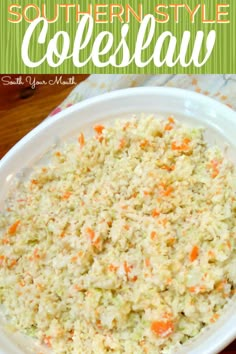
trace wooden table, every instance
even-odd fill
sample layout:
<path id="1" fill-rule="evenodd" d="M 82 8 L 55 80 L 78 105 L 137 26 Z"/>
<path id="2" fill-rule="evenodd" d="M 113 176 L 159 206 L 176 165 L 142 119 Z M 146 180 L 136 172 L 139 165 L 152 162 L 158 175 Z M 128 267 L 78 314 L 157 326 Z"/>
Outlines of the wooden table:
<path id="1" fill-rule="evenodd" d="M 40 85 L 33 89 L 31 87 L 26 76 L 30 75 L 0 75 L 0 158 L 19 140 L 48 116 L 53 109 L 65 99 L 73 88 L 75 85 L 68 85 L 64 86 L 55 84 L 56 85 Z M 62 75 L 64 81 L 67 81 L 74 76 L 77 85 L 89 75 Z M 55 80 L 55 75 L 32 75 L 32 82 L 34 77 L 40 82 L 45 81 Z M 3 81 L 7 83 L 15 81 L 21 76 L 20 84 L 13 85 L 3 85 Z M 11 81 L 8 77 L 11 76 Z"/>
<path id="2" fill-rule="evenodd" d="M 46 85 L 38 86 L 36 89 L 32 89 L 27 82 L 21 85 L 11 85 L 3 86 L 2 79 L 3 75 L 0 75 L 0 158 L 22 137 L 36 126 L 49 115 L 51 111 L 64 100 L 73 88 L 73 85 L 66 86 L 54 85 L 55 86 Z M 236 341 L 222 352 L 222 354 L 236 354 Z M 45 81 L 55 78 L 51 75 L 34 75 L 38 81 L 47 80 Z M 78 84 L 82 81 L 85 80 L 88 75 L 75 75 L 75 80 Z M 73 75 L 63 75 L 63 80 L 67 80 Z M 13 81 L 15 79 L 20 75 L 11 75 Z M 22 82 L 24 82 L 26 75 L 22 75 Z"/>

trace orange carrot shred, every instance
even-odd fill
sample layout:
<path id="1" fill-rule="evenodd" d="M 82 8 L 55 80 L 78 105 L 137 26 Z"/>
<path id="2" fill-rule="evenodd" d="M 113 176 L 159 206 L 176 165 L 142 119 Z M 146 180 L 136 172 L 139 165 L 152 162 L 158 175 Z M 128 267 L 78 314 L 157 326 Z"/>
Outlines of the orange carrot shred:
<path id="1" fill-rule="evenodd" d="M 175 168 L 175 166 L 174 165 L 170 166 L 165 165 L 161 166 L 161 169 L 169 171 L 169 172 L 174 170 Z"/>
<path id="2" fill-rule="evenodd" d="M 172 117 L 168 117 L 168 119 L 169 123 L 170 123 L 174 124 L 175 122 L 174 118 Z"/>
<path id="3" fill-rule="evenodd" d="M 170 321 L 158 321 L 152 322 L 151 326 L 151 330 L 157 335 L 164 338 L 165 337 L 169 336 L 174 330 L 174 326 L 173 322 L 169 320 Z"/>
<path id="4" fill-rule="evenodd" d="M 155 231 L 152 231 L 151 234 L 151 239 L 154 240 L 156 238 L 157 234 Z"/>
<path id="5" fill-rule="evenodd" d="M 146 267 L 150 267 L 151 263 L 150 264 L 150 260 L 151 259 L 147 258 L 146 257 L 145 262 Z"/>
<path id="6" fill-rule="evenodd" d="M 183 141 L 184 144 L 188 144 L 192 141 L 188 138 L 184 138 Z"/>
<path id="7" fill-rule="evenodd" d="M 92 241 L 93 241 L 95 237 L 95 233 L 91 228 L 87 228 L 86 231 L 88 234 L 91 240 Z"/>
<path id="8" fill-rule="evenodd" d="M 187 138 L 185 138 L 182 143 L 183 144 L 177 144 L 176 142 L 172 142 L 171 146 L 172 150 L 181 151 L 185 151 L 189 150 L 189 144 L 190 140 Z"/>
<path id="9" fill-rule="evenodd" d="M 199 254 L 199 250 L 198 246 L 195 245 L 192 249 L 189 256 L 191 262 L 195 261 L 197 259 Z"/>
<path id="10" fill-rule="evenodd" d="M 132 267 L 133 266 L 129 266 L 125 260 L 124 265 L 124 269 L 126 274 L 128 275 L 129 272 L 130 274 Z"/>
<path id="11" fill-rule="evenodd" d="M 16 222 L 9 227 L 8 232 L 10 235 L 14 235 L 16 232 L 20 224 L 20 220 L 17 220 Z"/>
<path id="12" fill-rule="evenodd" d="M 94 129 L 97 133 L 98 134 L 102 134 L 103 131 L 105 127 L 102 125 L 97 125 L 93 127 L 95 128 Z"/>
<path id="13" fill-rule="evenodd" d="M 0 258 L 0 265 L 1 267 L 3 263 L 6 258 L 4 255 L 1 255 Z"/>
<path id="14" fill-rule="evenodd" d="M 67 191 L 63 194 L 62 199 L 64 200 L 68 200 L 70 197 L 72 193 L 69 191 Z"/>
<path id="15" fill-rule="evenodd" d="M 10 264 L 9 267 L 11 269 L 17 264 L 17 260 L 15 259 L 13 259 Z"/>
<path id="16" fill-rule="evenodd" d="M 47 346 L 51 348 L 52 344 L 51 346 L 51 336 L 44 336 L 43 339 L 43 343 Z"/>
<path id="17" fill-rule="evenodd" d="M 164 129 L 165 131 L 169 131 L 173 129 L 173 125 L 169 123 L 165 125 Z"/>
<path id="18" fill-rule="evenodd" d="M 155 208 L 152 212 L 152 217 L 158 217 L 160 214 L 160 212 L 156 209 Z"/>
<path id="19" fill-rule="evenodd" d="M 169 196 L 173 191 L 174 190 L 172 186 L 169 186 L 160 193 L 164 196 Z"/>
<path id="20" fill-rule="evenodd" d="M 82 133 L 81 133 L 78 138 L 78 142 L 79 142 L 81 148 L 84 146 L 85 142 L 84 134 Z"/>
<path id="21" fill-rule="evenodd" d="M 65 231 L 62 231 L 60 235 L 61 238 L 64 238 L 66 233 Z"/>
<path id="22" fill-rule="evenodd" d="M 119 146 L 120 149 L 122 149 L 126 146 L 126 142 L 124 138 L 123 137 L 120 141 Z"/>
<path id="23" fill-rule="evenodd" d="M 140 143 L 140 147 L 143 148 L 147 147 L 149 144 L 148 140 L 146 139 L 145 139 Z"/>
<path id="24" fill-rule="evenodd" d="M 110 264 L 108 268 L 110 271 L 115 272 L 118 268 L 118 267 L 112 264 Z"/>

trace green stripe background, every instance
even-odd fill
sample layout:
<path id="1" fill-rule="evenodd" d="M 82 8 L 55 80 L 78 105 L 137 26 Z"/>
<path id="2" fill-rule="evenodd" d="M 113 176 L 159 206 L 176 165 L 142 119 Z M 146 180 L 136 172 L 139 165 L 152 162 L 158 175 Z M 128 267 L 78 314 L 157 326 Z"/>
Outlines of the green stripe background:
<path id="1" fill-rule="evenodd" d="M 128 3 L 137 11 L 139 2 L 143 4 L 144 13 L 150 13 L 155 15 L 153 10 L 156 5 L 161 3 L 168 4 L 187 3 L 192 10 L 198 4 L 206 4 L 208 17 L 215 17 L 216 4 L 230 4 L 229 12 L 230 24 L 201 24 L 201 16 L 196 15 L 196 19 L 195 24 L 191 24 L 186 10 L 180 9 L 180 21 L 177 25 L 173 20 L 165 24 L 156 24 L 156 32 L 151 46 L 145 53 L 144 57 L 146 60 L 152 55 L 154 46 L 158 37 L 163 31 L 170 30 L 177 38 L 178 44 L 177 51 L 182 38 L 183 30 L 191 30 L 191 40 L 190 47 L 194 45 L 196 30 L 203 30 L 206 35 L 210 30 L 215 29 L 217 34 L 215 47 L 211 56 L 207 63 L 202 68 L 197 68 L 192 65 L 184 69 L 178 64 L 171 69 L 165 65 L 159 68 L 155 67 L 152 61 L 148 66 L 142 68 L 138 68 L 133 61 L 128 67 L 122 68 L 115 68 L 110 65 L 104 68 L 97 68 L 91 61 L 85 66 L 81 68 L 76 68 L 71 59 L 67 60 L 60 66 L 56 68 L 51 68 L 46 62 L 34 69 L 26 67 L 23 62 L 21 56 L 21 48 L 22 42 L 25 32 L 29 25 L 25 20 L 16 24 L 8 22 L 8 6 L 11 4 L 18 4 L 24 7 L 25 5 L 34 3 L 40 7 L 42 3 L 46 4 L 49 16 L 53 15 L 55 4 L 64 4 L 66 0 L 49 0 L 32 2 L 32 0 L 12 1 L 2 0 L 0 4 L 1 26 L 0 40 L 1 38 L 0 71 L 1 74 L 26 74 L 47 73 L 54 74 L 97 73 L 119 73 L 123 74 L 130 73 L 154 73 L 158 74 L 167 73 L 196 73 L 200 74 L 213 73 L 236 73 L 235 59 L 236 53 L 236 42 L 235 38 L 236 26 L 235 22 L 236 6 L 236 0 L 211 0 L 207 1 L 185 0 L 139 1 L 133 0 Z M 62 17 L 55 23 L 49 25 L 49 30 L 47 38 L 47 43 L 57 31 L 64 30 L 69 33 L 71 40 L 71 45 L 70 50 L 72 50 L 74 38 L 78 25 L 75 20 L 75 16 L 71 16 L 71 21 L 67 25 Z M 90 45 L 83 54 L 84 58 L 88 57 L 94 39 L 100 31 L 108 30 L 113 33 L 115 39 L 113 48 L 115 49 L 120 40 L 121 23 L 116 18 L 114 24 L 96 24 L 93 37 Z M 131 57 L 134 50 L 138 31 L 140 25 L 135 19 L 131 17 L 130 28 L 128 38 L 128 43 L 131 53 Z M 30 47 L 30 52 L 34 59 L 42 57 L 47 45 L 37 45 L 35 43 Z M 72 4 L 80 4 L 82 9 L 86 10 L 89 4 L 104 4 L 104 0 L 90 1 L 85 0 L 76 2 L 72 1 L 66 1 Z M 108 3 L 127 4 L 127 1 L 118 1 Z M 28 11 L 28 16 L 33 16 L 33 11 Z M 173 15 L 173 9 L 167 12 Z M 75 14 L 75 10 L 71 10 L 71 15 Z M 167 47 L 167 42 L 163 50 Z"/>

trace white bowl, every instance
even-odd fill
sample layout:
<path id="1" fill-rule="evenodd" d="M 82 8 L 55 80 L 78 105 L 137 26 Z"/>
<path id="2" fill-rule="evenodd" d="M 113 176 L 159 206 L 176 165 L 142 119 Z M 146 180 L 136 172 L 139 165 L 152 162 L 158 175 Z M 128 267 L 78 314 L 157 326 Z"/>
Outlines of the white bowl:
<path id="1" fill-rule="evenodd" d="M 180 120 L 188 124 L 196 126 L 202 126 L 206 128 L 206 139 L 210 144 L 215 143 L 224 149 L 227 145 L 226 154 L 236 163 L 236 113 L 229 108 L 207 97 L 188 91 L 170 88 L 152 88 L 147 87 L 116 91 L 93 98 L 77 104 L 46 120 L 15 145 L 0 162 L 0 207 L 4 204 L 4 200 L 11 187 L 11 183 L 15 176 L 25 168 L 29 168 L 33 164 L 47 151 L 53 147 L 58 141 L 77 135 L 81 130 L 89 132 L 95 122 L 108 121 L 118 117 L 127 117 L 133 114 L 150 113 L 164 116 L 173 115 Z M 200 335 L 186 344 L 181 351 L 182 354 L 210 354 L 217 353 L 225 347 L 236 338 L 236 312 L 235 307 L 236 303 L 235 298 L 227 305 L 223 316 L 213 325 L 208 328 Z M 37 352 L 30 341 L 23 336 L 10 334 L 0 329 L 0 354 L 33 353 Z"/>

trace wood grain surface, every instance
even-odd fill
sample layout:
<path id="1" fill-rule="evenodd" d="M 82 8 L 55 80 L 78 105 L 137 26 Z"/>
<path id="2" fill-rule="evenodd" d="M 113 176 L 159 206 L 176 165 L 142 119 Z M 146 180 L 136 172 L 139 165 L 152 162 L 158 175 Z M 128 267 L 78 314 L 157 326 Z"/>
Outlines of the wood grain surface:
<path id="1" fill-rule="evenodd" d="M 74 85 L 38 85 L 34 90 L 30 85 L 27 78 L 28 75 L 0 75 L 0 158 L 18 141 L 31 130 L 49 115 L 51 111 L 65 99 L 74 87 Z M 74 76 L 74 80 L 77 84 L 84 80 L 89 75 L 59 75 L 58 78 L 62 76 L 63 80 L 68 82 L 70 78 Z M 32 83 L 35 77 L 37 81 L 43 82 L 42 81 L 48 82 L 55 79 L 55 75 L 32 75 Z M 9 82 L 15 82 L 20 76 L 22 84 L 11 84 L 3 85 Z M 11 80 L 8 77 L 11 76 Z"/>
<path id="2" fill-rule="evenodd" d="M 27 75 L 21 75 L 21 80 L 22 84 L 14 85 L 4 85 L 2 81 L 8 81 L 8 79 L 4 79 L 5 75 L 0 75 L 0 160 L 10 148 L 26 134 L 36 126 L 43 120 L 66 98 L 73 88 L 73 85 L 41 85 L 33 89 L 26 80 Z M 39 81 L 45 81 L 54 80 L 55 76 L 51 75 L 35 75 L 31 77 Z M 222 354 L 236 354 L 236 341 L 222 352 Z M 74 75 L 74 80 L 78 85 L 81 81 L 85 80 L 88 75 Z M 62 80 L 69 80 L 73 75 L 62 75 Z M 20 75 L 11 75 L 11 81 L 15 81 Z"/>

